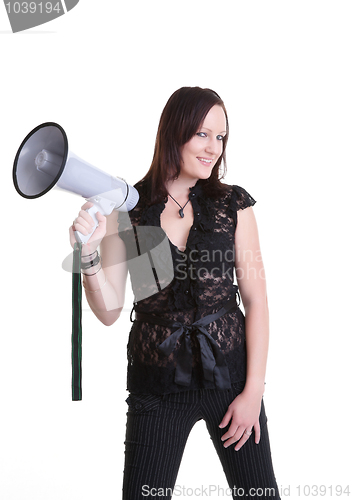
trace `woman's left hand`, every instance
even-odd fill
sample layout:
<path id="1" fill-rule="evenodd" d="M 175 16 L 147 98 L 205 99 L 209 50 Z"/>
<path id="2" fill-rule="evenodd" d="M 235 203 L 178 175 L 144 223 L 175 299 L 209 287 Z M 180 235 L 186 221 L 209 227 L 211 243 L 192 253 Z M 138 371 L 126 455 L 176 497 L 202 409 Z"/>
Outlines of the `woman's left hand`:
<path id="1" fill-rule="evenodd" d="M 227 447 L 237 441 L 238 441 L 235 447 L 235 451 L 238 451 L 249 438 L 253 427 L 255 434 L 255 443 L 258 444 L 260 440 L 260 431 L 259 416 L 261 408 L 262 395 L 261 393 L 257 394 L 249 392 L 244 391 L 237 396 L 229 406 L 219 426 L 221 428 L 226 427 L 232 418 L 230 426 L 226 433 L 222 436 L 221 440 L 225 442 L 223 447 Z"/>

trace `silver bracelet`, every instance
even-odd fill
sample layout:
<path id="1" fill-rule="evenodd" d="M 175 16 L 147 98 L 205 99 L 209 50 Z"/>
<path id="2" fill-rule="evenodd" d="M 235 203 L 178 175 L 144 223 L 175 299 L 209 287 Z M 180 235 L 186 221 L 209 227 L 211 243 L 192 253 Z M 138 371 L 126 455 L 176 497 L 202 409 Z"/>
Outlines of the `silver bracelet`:
<path id="1" fill-rule="evenodd" d="M 91 274 L 83 273 L 83 270 L 82 273 L 85 277 L 86 276 L 93 276 L 99 272 L 102 268 L 102 264 L 101 266 L 96 272 Z M 92 265 L 91 267 L 93 267 Z"/>
<path id="2" fill-rule="evenodd" d="M 99 262 L 103 262 L 102 261 L 98 252 L 96 252 L 96 256 L 92 259 L 88 261 L 82 262 L 82 258 L 81 261 L 81 268 L 82 270 L 86 270 L 97 265 Z"/>
<path id="3" fill-rule="evenodd" d="M 97 248 L 95 251 L 88 255 L 83 255 L 81 256 L 81 260 L 85 258 L 86 258 L 90 257 L 96 253 L 98 253 L 98 252 Z"/>

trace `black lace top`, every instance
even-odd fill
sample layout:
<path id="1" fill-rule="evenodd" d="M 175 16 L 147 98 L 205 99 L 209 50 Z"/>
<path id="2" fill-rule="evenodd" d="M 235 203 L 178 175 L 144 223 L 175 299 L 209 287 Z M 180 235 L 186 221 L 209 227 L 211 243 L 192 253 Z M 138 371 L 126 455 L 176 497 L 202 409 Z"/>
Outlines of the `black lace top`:
<path id="1" fill-rule="evenodd" d="M 241 187 L 228 184 L 228 191 L 219 199 L 206 197 L 202 183 L 200 179 L 190 190 L 190 201 L 193 207 L 194 219 L 184 251 L 180 251 L 168 238 L 160 226 L 160 216 L 168 199 L 148 207 L 148 194 L 145 184 L 140 181 L 134 186 L 140 194 L 139 202 L 130 213 L 119 212 L 119 236 L 125 243 L 132 288 L 135 296 L 134 307 L 135 312 L 150 314 L 189 325 L 203 317 L 217 312 L 238 293 L 238 286 L 234 284 L 234 240 L 238 210 L 254 205 L 256 201 Z M 192 357 L 192 374 L 190 384 L 186 386 L 175 383 L 175 371 L 181 346 L 181 337 L 168 356 L 157 347 L 174 332 L 176 328 L 134 320 L 129 335 L 127 350 L 128 361 L 127 388 L 130 392 L 164 394 L 193 389 L 217 387 L 215 382 L 204 378 L 199 343 L 196 336 L 191 335 Z M 209 324 L 206 328 L 221 350 L 229 372 L 231 383 L 244 381 L 246 376 L 246 355 L 244 314 L 237 308 Z M 154 266 L 152 275 L 149 256 L 153 253 L 145 250 L 158 250 L 158 265 Z M 162 243 L 167 244 L 168 252 L 161 251 Z M 173 277 L 167 271 L 171 266 Z"/>

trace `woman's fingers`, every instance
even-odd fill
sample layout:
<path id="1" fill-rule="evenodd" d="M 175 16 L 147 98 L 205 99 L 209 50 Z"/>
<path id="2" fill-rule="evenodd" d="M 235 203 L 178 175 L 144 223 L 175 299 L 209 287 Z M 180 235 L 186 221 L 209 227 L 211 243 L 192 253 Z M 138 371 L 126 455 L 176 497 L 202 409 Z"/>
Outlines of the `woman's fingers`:
<path id="1" fill-rule="evenodd" d="M 220 428 L 223 428 L 227 426 L 229 422 L 232 417 L 232 411 L 229 409 L 228 409 L 223 418 L 220 424 L 219 425 Z"/>
<path id="2" fill-rule="evenodd" d="M 244 426 L 241 426 L 237 427 L 236 432 L 230 436 L 226 436 L 229 432 L 231 430 L 229 429 L 228 433 L 224 434 L 221 439 L 222 441 L 226 440 L 224 444 L 225 449 L 226 448 L 238 441 L 238 442 L 235 447 L 235 451 L 238 451 L 246 442 L 249 438 L 253 431 L 248 429 L 250 428 L 245 428 Z"/>
<path id="3" fill-rule="evenodd" d="M 96 214 L 95 214 L 98 221 L 98 224 L 99 232 L 104 232 L 105 234 L 106 228 L 106 216 L 102 215 L 100 212 L 96 212 Z"/>
<path id="4" fill-rule="evenodd" d="M 95 229 L 95 223 L 93 219 L 87 210 L 93 206 L 93 203 L 87 202 L 82 206 L 78 216 L 74 219 L 73 224 L 69 227 L 70 243 L 73 248 L 76 241 L 74 232 L 76 231 L 80 233 L 85 236 L 92 234 L 91 235 L 88 240 L 84 247 L 82 255 L 92 248 L 95 251 L 99 244 L 101 240 L 106 234 L 106 217 L 99 212 L 96 212 L 95 216 L 98 221 L 98 225 Z"/>
<path id="5" fill-rule="evenodd" d="M 100 222 L 106 223 L 106 216 L 102 215 L 99 211 L 97 212 L 96 213 L 96 217 L 100 224 Z"/>
<path id="6" fill-rule="evenodd" d="M 252 429 L 241 426 L 237 426 L 235 432 L 233 432 L 234 426 L 229 428 L 228 430 L 221 438 L 222 441 L 225 441 L 224 446 L 226 448 L 236 442 L 235 451 L 238 451 L 248 440 L 253 432 L 255 433 L 255 443 L 259 445 L 261 432 L 260 429 L 259 418 L 254 425 Z"/>
<path id="7" fill-rule="evenodd" d="M 258 444 L 260 440 L 261 433 L 259 419 L 258 419 L 256 423 L 255 423 L 253 428 L 255 433 L 255 443 Z"/>
<path id="8" fill-rule="evenodd" d="M 81 207 L 82 210 L 86 210 L 92 207 L 93 205 L 93 203 L 88 201 Z"/>
<path id="9" fill-rule="evenodd" d="M 90 214 L 85 210 L 81 209 L 79 213 L 78 219 L 79 218 L 84 221 L 91 225 L 94 225 L 94 221 Z"/>
<path id="10" fill-rule="evenodd" d="M 222 435 L 221 440 L 223 441 L 233 438 L 233 437 L 239 428 L 238 424 L 236 424 L 234 420 L 233 418 L 230 426 L 226 432 Z"/>
<path id="11" fill-rule="evenodd" d="M 248 429 L 245 429 L 240 440 L 239 441 L 236 445 L 234 449 L 236 450 L 234 451 L 239 451 L 242 446 L 247 442 L 250 437 L 252 433 L 252 431 Z"/>
<path id="12" fill-rule="evenodd" d="M 225 441 L 224 446 L 225 448 L 229 446 L 235 442 L 239 440 L 243 433 L 244 429 L 243 427 L 235 426 L 231 430 L 232 425 L 231 425 L 228 431 L 221 438 L 222 441 Z"/>
<path id="13" fill-rule="evenodd" d="M 89 234 L 93 229 L 95 224 L 93 219 L 85 210 L 81 210 L 78 215 L 74 221 L 74 228 L 75 230 L 80 232 L 85 235 Z"/>

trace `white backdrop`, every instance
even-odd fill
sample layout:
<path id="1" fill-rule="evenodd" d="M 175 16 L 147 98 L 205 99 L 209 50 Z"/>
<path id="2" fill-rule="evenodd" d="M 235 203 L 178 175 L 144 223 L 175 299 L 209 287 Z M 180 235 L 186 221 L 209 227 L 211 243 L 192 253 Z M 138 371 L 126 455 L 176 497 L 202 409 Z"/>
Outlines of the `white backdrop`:
<path id="1" fill-rule="evenodd" d="M 11 179 L 14 155 L 26 134 L 43 121 L 55 121 L 66 129 L 71 150 L 92 164 L 133 184 L 149 169 L 160 114 L 170 94 L 181 86 L 213 87 L 225 100 L 230 120 L 227 183 L 243 186 L 258 202 L 255 208 L 268 284 L 271 331 L 265 400 L 275 473 L 283 498 L 322 497 L 335 498 L 337 485 L 349 486 L 351 437 L 349 430 L 351 403 L 351 346 L 350 185 L 352 114 L 351 26 L 352 8 L 350 1 L 302 1 L 200 2 L 192 0 L 135 2 L 83 0 L 65 16 L 29 31 L 12 35 L 4 7 L 0 7 L 1 89 L 0 133 L 2 158 L 1 183 L 3 191 L 1 245 L 2 320 L 0 358 L 0 500 L 109 500 L 121 498 L 126 411 L 126 350 L 133 297 L 129 283 L 124 312 L 112 327 L 103 326 L 83 302 L 83 401 L 71 402 L 71 276 L 60 265 L 69 252 L 68 229 L 84 200 L 79 197 L 54 191 L 37 200 L 25 200 L 16 193 Z M 197 423 L 190 436 L 176 483 L 190 499 L 199 498 L 195 488 L 217 486 L 216 499 L 228 485 L 203 422 Z M 313 484 L 322 489 L 315 496 Z"/>

